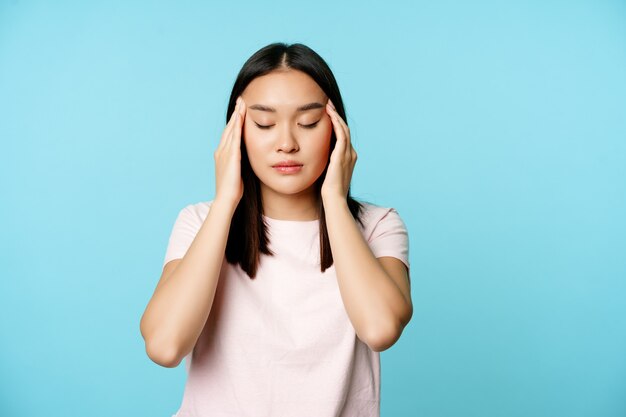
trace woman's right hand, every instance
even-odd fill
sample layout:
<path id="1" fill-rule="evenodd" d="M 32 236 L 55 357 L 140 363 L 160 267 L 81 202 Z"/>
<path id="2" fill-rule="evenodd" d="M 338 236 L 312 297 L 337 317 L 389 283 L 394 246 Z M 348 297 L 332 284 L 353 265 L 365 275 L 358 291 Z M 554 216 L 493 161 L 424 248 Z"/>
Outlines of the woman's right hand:
<path id="1" fill-rule="evenodd" d="M 215 199 L 223 202 L 235 208 L 243 196 L 243 183 L 241 175 L 241 144 L 242 128 L 246 110 L 245 103 L 241 97 L 238 97 L 236 106 L 224 130 L 219 144 L 217 149 L 214 153 L 216 180 L 216 195 Z"/>

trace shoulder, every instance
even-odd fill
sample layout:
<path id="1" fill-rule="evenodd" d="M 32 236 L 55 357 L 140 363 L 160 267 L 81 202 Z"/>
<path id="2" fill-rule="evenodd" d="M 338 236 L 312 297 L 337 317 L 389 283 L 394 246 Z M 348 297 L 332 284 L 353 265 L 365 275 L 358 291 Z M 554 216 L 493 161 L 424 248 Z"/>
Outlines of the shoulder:
<path id="1" fill-rule="evenodd" d="M 363 235 L 376 258 L 383 257 L 394 257 L 400 260 L 406 265 L 407 269 L 410 268 L 409 257 L 409 239 L 407 227 L 395 208 L 378 205 L 367 202 L 360 202 L 362 206 L 361 216 L 363 225 L 360 225 Z"/>
<path id="2" fill-rule="evenodd" d="M 191 244 L 207 215 L 211 204 L 211 202 L 202 201 L 186 205 L 179 211 L 171 232 L 163 264 L 165 266 L 170 260 L 182 258 Z"/>
<path id="3" fill-rule="evenodd" d="M 201 201 L 189 204 L 185 206 L 180 210 L 179 214 L 179 218 L 184 219 L 191 222 L 197 222 L 202 223 L 207 216 L 211 206 L 212 200 L 210 201 Z"/>
<path id="4" fill-rule="evenodd" d="M 384 206 L 365 201 L 358 201 L 362 207 L 360 217 L 362 224 L 360 226 L 365 236 L 369 239 L 376 230 L 381 228 L 398 227 L 406 229 L 404 222 L 397 210 L 393 207 Z"/>
<path id="5" fill-rule="evenodd" d="M 396 209 L 392 207 L 389 207 L 362 200 L 356 200 L 361 204 L 363 217 L 370 219 L 383 216 L 388 213 L 393 211 L 397 213 Z"/>

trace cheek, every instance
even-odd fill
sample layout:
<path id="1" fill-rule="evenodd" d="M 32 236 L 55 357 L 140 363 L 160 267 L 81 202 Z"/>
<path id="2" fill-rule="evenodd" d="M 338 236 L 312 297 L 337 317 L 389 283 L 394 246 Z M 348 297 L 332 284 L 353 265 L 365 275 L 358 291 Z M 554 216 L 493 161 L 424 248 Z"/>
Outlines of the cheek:
<path id="1" fill-rule="evenodd" d="M 333 131 L 333 127 L 332 122 L 329 117 L 328 119 L 327 117 L 327 122 L 325 123 L 322 136 L 320 142 L 321 146 L 323 150 L 326 155 L 329 155 L 330 151 L 331 138 Z"/>
<path id="2" fill-rule="evenodd" d="M 320 126 L 320 131 L 313 142 L 315 145 L 314 152 L 318 159 L 319 164 L 325 166 L 328 160 L 330 153 L 330 143 L 332 132 L 332 125 L 327 125 L 323 126 Z"/>

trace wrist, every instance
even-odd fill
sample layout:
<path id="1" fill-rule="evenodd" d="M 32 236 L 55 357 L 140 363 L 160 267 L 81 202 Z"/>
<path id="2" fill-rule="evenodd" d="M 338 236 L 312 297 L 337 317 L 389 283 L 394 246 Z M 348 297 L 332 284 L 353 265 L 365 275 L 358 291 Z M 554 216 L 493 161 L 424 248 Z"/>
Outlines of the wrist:
<path id="1" fill-rule="evenodd" d="M 341 208 L 345 207 L 346 209 L 348 206 L 347 201 L 347 197 L 345 196 L 335 194 L 333 195 L 325 195 L 327 196 L 322 195 L 322 199 L 325 211 L 329 211 L 329 209 Z"/>
<path id="2" fill-rule="evenodd" d="M 221 198 L 220 196 L 216 196 L 212 203 L 212 207 L 218 207 L 222 210 L 234 214 L 235 211 L 239 203 L 239 201 L 230 200 L 230 199 Z"/>

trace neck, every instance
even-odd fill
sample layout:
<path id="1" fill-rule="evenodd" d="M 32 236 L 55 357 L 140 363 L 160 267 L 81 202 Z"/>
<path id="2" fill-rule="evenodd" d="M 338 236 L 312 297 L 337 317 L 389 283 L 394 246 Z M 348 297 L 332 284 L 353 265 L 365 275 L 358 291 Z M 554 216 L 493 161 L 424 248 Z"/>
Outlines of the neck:
<path id="1" fill-rule="evenodd" d="M 261 191 L 264 215 L 273 219 L 281 220 L 304 221 L 319 220 L 318 202 L 314 190 L 314 186 L 297 194 L 287 195 L 278 193 L 268 188 L 261 184 Z"/>

